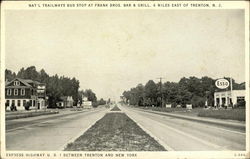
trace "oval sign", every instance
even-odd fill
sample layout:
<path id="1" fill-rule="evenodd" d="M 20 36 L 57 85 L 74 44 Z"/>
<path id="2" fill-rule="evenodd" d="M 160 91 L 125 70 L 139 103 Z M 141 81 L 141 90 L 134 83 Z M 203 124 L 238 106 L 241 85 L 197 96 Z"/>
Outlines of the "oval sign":
<path id="1" fill-rule="evenodd" d="M 215 84 L 217 88 L 222 89 L 228 88 L 230 84 L 229 85 L 229 81 L 223 78 L 224 79 L 219 79 L 215 81 Z"/>

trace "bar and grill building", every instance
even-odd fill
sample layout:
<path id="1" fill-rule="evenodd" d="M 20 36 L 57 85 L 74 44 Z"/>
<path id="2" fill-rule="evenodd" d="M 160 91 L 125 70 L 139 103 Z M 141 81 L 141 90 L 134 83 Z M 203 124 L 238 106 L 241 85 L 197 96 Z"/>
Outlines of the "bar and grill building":
<path id="1" fill-rule="evenodd" d="M 16 78 L 9 82 L 6 82 L 5 85 L 5 103 L 6 109 L 10 109 L 10 106 L 16 106 L 17 110 L 24 110 L 25 108 L 26 103 L 29 102 L 30 106 L 30 109 L 41 109 L 46 107 L 46 88 L 45 84 L 35 81 L 28 79 L 27 79 Z"/>

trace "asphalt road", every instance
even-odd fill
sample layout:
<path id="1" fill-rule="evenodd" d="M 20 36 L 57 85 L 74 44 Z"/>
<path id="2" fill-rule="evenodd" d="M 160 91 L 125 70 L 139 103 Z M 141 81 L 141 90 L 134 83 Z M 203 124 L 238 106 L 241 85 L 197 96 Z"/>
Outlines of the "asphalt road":
<path id="1" fill-rule="evenodd" d="M 154 138 L 169 151 L 207 151 L 234 150 L 236 151 L 241 150 L 245 150 L 246 146 L 245 139 L 246 135 L 244 131 L 222 127 L 171 117 L 148 112 L 125 106 L 119 106 L 122 111 L 124 112 L 150 135 Z M 104 116 L 108 109 L 104 108 L 99 108 L 91 110 L 87 110 L 80 112 L 65 111 L 58 114 L 42 116 L 6 121 L 6 150 L 15 150 L 22 151 L 20 150 L 45 151 L 50 151 L 63 150 L 67 143 L 74 141 L 74 139 L 88 129 L 93 124 Z"/>
<path id="2" fill-rule="evenodd" d="M 104 116 L 108 109 L 102 108 L 96 108 L 98 109 L 89 110 L 81 112 L 63 112 L 58 114 L 34 117 L 15 120 L 6 121 L 6 150 L 17 150 L 19 151 L 24 150 L 29 151 L 27 150 L 38 151 L 51 151 L 62 150 L 65 145 L 66 144 L 81 134 L 93 124 Z"/>
<path id="3" fill-rule="evenodd" d="M 216 126 L 210 125 L 208 124 L 195 122 L 161 115 L 147 112 L 136 109 L 129 107 L 123 106 L 119 106 L 125 113 L 152 136 L 156 139 L 169 151 L 213 151 L 242 150 L 246 149 L 246 145 L 245 141 L 246 135 L 244 131 L 237 131 L 233 129 Z"/>

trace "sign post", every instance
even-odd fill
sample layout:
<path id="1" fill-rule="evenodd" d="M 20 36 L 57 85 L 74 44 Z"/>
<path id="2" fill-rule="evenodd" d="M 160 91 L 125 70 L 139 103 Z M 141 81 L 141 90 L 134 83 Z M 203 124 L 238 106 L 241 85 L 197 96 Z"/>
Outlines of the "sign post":
<path id="1" fill-rule="evenodd" d="M 231 99 L 230 104 L 232 104 L 232 108 L 234 106 L 233 102 L 232 98 L 233 100 L 233 90 L 232 92 L 233 88 L 233 84 L 231 76 L 230 79 L 230 85 Z"/>

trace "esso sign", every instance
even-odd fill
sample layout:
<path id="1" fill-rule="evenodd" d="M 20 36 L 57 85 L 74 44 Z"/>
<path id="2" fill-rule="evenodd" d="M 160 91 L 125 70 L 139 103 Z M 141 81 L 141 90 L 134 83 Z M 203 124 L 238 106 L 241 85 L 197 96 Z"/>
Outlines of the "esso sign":
<path id="1" fill-rule="evenodd" d="M 225 89 L 225 88 L 229 87 L 229 81 L 225 79 L 220 79 L 216 80 L 215 84 L 217 88 L 221 89 Z"/>

